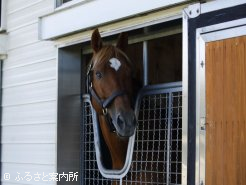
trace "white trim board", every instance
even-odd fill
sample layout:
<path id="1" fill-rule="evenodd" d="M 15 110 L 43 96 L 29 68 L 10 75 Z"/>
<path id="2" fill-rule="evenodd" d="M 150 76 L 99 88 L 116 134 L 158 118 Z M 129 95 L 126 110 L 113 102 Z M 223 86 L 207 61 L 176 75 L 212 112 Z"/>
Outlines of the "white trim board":
<path id="1" fill-rule="evenodd" d="M 238 27 L 230 28 L 223 30 L 213 31 L 215 32 L 210 32 L 205 34 L 201 34 L 202 39 L 206 42 L 222 40 L 224 39 L 236 37 L 244 35 L 246 35 L 246 25 L 242 25 Z M 245 18 L 244 20 L 246 20 Z M 198 31 L 199 33 L 199 30 Z"/>
<path id="2" fill-rule="evenodd" d="M 0 34 L 0 55 L 6 55 L 7 53 L 7 34 L 3 33 L 5 34 Z"/>
<path id="3" fill-rule="evenodd" d="M 246 3 L 246 1 L 244 0 L 215 0 L 217 1 L 206 2 L 208 3 L 201 4 L 201 14 L 214 11 L 222 9 L 228 8 L 239 5 L 244 4 Z"/>
<path id="4" fill-rule="evenodd" d="M 133 16 L 142 13 L 144 13 L 183 2 L 188 2 L 188 0 L 160 0 L 158 1 L 142 0 L 141 3 L 137 0 L 127 0 L 123 1 L 117 0 L 102 0 L 98 1 L 88 1 L 87 3 L 79 4 L 75 6 L 68 9 L 63 9 L 60 11 L 55 11 L 54 13 L 44 16 L 39 19 L 39 33 L 40 39 L 46 40 L 55 38 L 70 34 L 81 30 L 86 29 L 114 21 Z"/>

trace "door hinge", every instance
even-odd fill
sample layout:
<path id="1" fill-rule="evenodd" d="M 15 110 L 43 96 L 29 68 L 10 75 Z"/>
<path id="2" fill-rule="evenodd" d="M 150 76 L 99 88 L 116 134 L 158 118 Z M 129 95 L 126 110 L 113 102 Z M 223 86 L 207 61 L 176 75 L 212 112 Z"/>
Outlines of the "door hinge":
<path id="1" fill-rule="evenodd" d="M 202 60 L 200 64 L 202 68 L 204 67 L 205 63 L 203 60 Z"/>
<path id="2" fill-rule="evenodd" d="M 200 185 L 205 185 L 202 179 L 200 182 Z"/>
<path id="3" fill-rule="evenodd" d="M 205 131 L 206 129 L 206 118 L 204 117 L 202 118 L 200 118 L 200 129 L 201 131 Z"/>
<path id="4" fill-rule="evenodd" d="M 196 4 L 189 5 L 188 7 L 184 9 L 185 12 L 189 18 L 194 18 L 200 15 L 201 11 L 201 8 L 200 3 L 196 3 Z"/>

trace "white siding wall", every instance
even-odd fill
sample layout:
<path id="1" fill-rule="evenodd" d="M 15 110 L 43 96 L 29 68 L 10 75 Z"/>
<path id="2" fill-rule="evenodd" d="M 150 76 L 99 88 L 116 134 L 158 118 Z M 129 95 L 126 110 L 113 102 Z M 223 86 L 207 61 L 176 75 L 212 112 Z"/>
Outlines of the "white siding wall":
<path id="1" fill-rule="evenodd" d="M 23 184 L 55 184 L 55 182 L 45 182 L 41 180 L 39 182 L 23 180 L 18 181 L 14 179 L 18 176 L 17 172 L 20 173 L 20 177 L 25 177 L 25 172 L 30 172 L 34 179 L 36 173 L 42 174 L 48 175 L 48 173 L 56 172 L 56 108 L 57 100 L 56 93 L 57 89 L 56 68 L 56 50 L 52 42 L 38 40 L 38 17 L 51 12 L 54 10 L 54 0 L 7 0 L 7 23 L 8 41 L 7 58 L 4 62 L 3 69 L 3 88 L 2 111 L 2 185 Z M 3 173 L 10 173 L 11 178 L 8 182 L 3 179 Z"/>

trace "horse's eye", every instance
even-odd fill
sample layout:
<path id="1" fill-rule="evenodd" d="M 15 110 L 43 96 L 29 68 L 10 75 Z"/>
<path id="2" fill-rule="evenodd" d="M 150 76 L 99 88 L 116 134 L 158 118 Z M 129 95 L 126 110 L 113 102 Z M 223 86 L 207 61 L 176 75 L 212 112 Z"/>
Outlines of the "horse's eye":
<path id="1" fill-rule="evenodd" d="M 97 79 L 101 79 L 102 77 L 102 73 L 98 71 L 96 71 L 96 75 Z"/>

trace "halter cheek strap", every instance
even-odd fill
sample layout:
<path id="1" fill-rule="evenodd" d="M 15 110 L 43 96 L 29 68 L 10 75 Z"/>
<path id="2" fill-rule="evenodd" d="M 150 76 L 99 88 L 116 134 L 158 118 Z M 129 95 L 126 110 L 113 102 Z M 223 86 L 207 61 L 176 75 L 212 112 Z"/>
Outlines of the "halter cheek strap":
<path id="1" fill-rule="evenodd" d="M 121 96 L 125 94 L 125 92 L 121 91 L 116 91 L 111 94 L 112 95 L 107 98 L 108 99 L 101 100 L 93 88 L 92 84 L 91 82 L 91 87 L 90 85 L 89 90 L 91 95 L 101 107 L 102 109 L 103 115 L 105 116 L 106 122 L 107 122 L 111 132 L 115 132 L 116 131 L 115 127 L 110 119 L 107 109 L 108 106 L 113 102 L 116 97 Z"/>
<path id="2" fill-rule="evenodd" d="M 89 90 L 92 96 L 97 102 L 101 107 L 103 111 L 104 116 L 106 113 L 107 115 L 107 111 L 106 110 L 109 105 L 113 102 L 116 97 L 124 95 L 126 93 L 123 91 L 116 91 L 111 94 L 107 99 L 103 99 L 103 100 L 99 98 L 97 94 L 93 88 L 92 85 L 89 88 Z"/>

